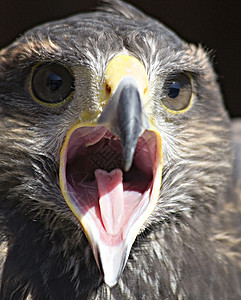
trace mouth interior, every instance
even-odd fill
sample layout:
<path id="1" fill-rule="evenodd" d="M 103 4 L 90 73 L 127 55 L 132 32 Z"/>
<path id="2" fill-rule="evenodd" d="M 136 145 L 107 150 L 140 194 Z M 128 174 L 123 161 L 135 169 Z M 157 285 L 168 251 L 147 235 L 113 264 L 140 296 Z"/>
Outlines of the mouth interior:
<path id="1" fill-rule="evenodd" d="M 116 235 L 121 232 L 121 228 L 126 226 L 132 216 L 135 218 L 138 210 L 143 210 L 149 201 L 155 172 L 156 144 L 155 133 L 146 130 L 143 135 L 138 139 L 131 168 L 127 173 L 123 169 L 122 145 L 119 137 L 115 136 L 103 126 L 98 127 L 80 127 L 71 133 L 65 153 L 65 171 L 67 192 L 75 206 L 77 206 L 82 216 L 91 211 L 94 221 L 100 229 L 110 235 Z"/>

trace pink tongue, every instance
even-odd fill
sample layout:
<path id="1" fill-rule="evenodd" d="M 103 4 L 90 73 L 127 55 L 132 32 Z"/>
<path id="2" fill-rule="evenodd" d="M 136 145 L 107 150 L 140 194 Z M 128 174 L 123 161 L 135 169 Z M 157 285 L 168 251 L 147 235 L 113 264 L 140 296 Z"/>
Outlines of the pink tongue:
<path id="1" fill-rule="evenodd" d="M 123 183 L 122 172 L 119 168 L 114 170 L 109 173 L 104 170 L 97 169 L 95 172 L 95 175 L 97 183 L 99 196 L 99 203 L 102 220 L 104 226 L 107 233 L 114 236 L 119 232 L 121 227 L 124 214 L 124 206 L 123 187 Z"/>

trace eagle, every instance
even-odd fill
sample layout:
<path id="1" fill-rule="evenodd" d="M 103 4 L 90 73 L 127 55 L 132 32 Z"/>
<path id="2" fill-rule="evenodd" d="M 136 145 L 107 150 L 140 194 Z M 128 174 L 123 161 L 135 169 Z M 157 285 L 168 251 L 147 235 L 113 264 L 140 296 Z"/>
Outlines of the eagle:
<path id="1" fill-rule="evenodd" d="M 0 257 L 0 298 L 4 300 L 125 299 L 191 300 L 206 299 L 241 300 L 241 121 L 231 121 L 225 109 L 217 78 L 212 65 L 209 53 L 200 46 L 187 43 L 164 25 L 125 2 L 105 0 L 96 11 L 77 15 L 33 28 L 0 52 Z"/>

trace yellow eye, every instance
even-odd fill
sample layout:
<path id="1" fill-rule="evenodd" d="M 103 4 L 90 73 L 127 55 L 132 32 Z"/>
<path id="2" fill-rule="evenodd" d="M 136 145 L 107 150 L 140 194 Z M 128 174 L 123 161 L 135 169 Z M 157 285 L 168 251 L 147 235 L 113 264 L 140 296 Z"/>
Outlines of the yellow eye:
<path id="1" fill-rule="evenodd" d="M 33 68 L 30 81 L 30 91 L 34 99 L 39 103 L 43 105 L 55 107 L 56 106 L 62 105 L 69 99 L 72 94 L 74 90 L 74 79 L 69 69 L 59 64 L 50 63 L 52 64 L 44 64 L 36 66 Z"/>
<path id="2" fill-rule="evenodd" d="M 188 74 L 183 73 L 180 73 L 173 75 L 167 79 L 164 85 L 164 89 L 166 93 L 166 96 L 162 98 L 162 103 L 164 107 L 171 111 L 176 112 L 182 112 L 186 111 L 189 107 L 190 106 L 193 92 L 192 91 L 192 80 L 190 75 Z"/>

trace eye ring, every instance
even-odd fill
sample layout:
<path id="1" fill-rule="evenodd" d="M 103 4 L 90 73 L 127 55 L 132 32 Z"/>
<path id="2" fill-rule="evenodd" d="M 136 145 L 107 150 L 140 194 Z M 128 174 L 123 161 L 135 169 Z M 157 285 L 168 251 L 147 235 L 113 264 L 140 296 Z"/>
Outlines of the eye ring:
<path id="1" fill-rule="evenodd" d="M 193 79 L 190 73 L 183 72 L 179 72 L 175 74 L 173 74 L 167 78 L 164 84 L 164 86 L 165 96 L 161 99 L 161 103 L 164 108 L 168 111 L 172 113 L 183 113 L 187 111 L 191 106 L 192 105 L 193 93 Z"/>
<path id="2" fill-rule="evenodd" d="M 43 64 L 38 64 L 33 67 L 31 72 L 29 85 L 30 91 L 31 96 L 35 101 L 43 106 L 52 107 L 59 107 L 63 105 L 71 99 L 73 95 L 75 87 L 74 84 L 74 78 L 71 69 L 60 64 L 54 63 L 47 63 Z"/>

